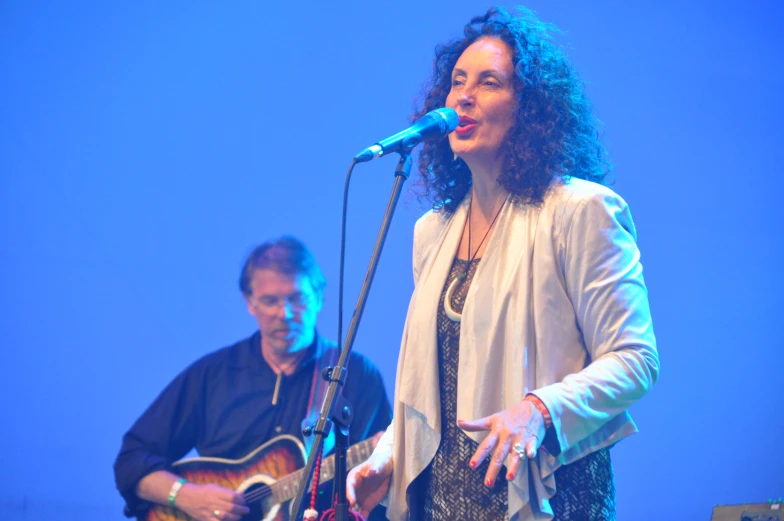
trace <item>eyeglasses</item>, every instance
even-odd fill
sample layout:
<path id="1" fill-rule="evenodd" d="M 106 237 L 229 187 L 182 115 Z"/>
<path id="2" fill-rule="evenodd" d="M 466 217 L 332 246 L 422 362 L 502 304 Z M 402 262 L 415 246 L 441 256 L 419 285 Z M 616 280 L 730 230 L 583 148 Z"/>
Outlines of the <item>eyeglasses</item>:
<path id="1" fill-rule="evenodd" d="M 267 314 L 273 314 L 287 306 L 293 312 L 301 312 L 310 306 L 315 300 L 315 295 L 311 293 L 295 293 L 284 297 L 280 297 L 272 295 L 265 295 L 260 297 L 253 302 L 254 307 L 260 311 Z"/>

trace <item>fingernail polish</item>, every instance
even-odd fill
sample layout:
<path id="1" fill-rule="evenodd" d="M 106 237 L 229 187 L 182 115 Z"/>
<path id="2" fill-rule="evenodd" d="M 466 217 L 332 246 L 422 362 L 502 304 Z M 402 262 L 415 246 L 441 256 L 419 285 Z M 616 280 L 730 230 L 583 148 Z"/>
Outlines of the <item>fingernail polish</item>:
<path id="1" fill-rule="evenodd" d="M 488 478 L 489 479 L 486 479 L 485 483 L 488 487 L 493 485 L 494 481 L 493 480 Z"/>
<path id="2" fill-rule="evenodd" d="M 507 474 L 506 478 L 508 481 L 513 479 L 514 478 L 514 474 L 510 473 L 508 474 Z"/>
<path id="3" fill-rule="evenodd" d="M 469 465 L 471 468 L 475 468 L 477 465 L 475 461 L 471 461 L 470 460 Z"/>

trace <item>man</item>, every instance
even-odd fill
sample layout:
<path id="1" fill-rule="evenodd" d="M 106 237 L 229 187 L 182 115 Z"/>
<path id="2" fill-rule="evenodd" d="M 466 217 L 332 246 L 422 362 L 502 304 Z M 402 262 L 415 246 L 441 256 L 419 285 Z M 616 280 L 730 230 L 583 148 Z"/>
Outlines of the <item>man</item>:
<path id="1" fill-rule="evenodd" d="M 117 487 L 126 501 L 125 515 L 143 518 L 153 504 L 170 505 L 199 521 L 236 521 L 249 512 L 241 493 L 213 484 L 197 484 L 180 477 L 172 463 L 195 448 L 201 456 L 236 460 L 244 457 L 265 442 L 287 434 L 302 440 L 302 427 L 319 410 L 325 385 L 320 383 L 320 370 L 338 360 L 336 347 L 316 332 L 316 318 L 322 306 L 325 281 L 321 271 L 307 248 L 295 238 L 284 237 L 255 247 L 245 262 L 239 282 L 249 312 L 256 320 L 259 330 L 247 339 L 209 354 L 192 364 L 169 384 L 125 435 L 114 468 Z M 391 410 L 379 371 L 368 359 L 353 352 L 348 364 L 348 376 L 342 393 L 352 405 L 354 413 L 349 435 L 352 444 L 387 428 L 391 420 Z"/>

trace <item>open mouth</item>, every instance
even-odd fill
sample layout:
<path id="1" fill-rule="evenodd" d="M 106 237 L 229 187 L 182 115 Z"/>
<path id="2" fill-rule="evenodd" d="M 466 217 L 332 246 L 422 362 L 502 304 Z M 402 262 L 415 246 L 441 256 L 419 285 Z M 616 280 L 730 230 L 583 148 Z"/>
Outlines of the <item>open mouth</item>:
<path id="1" fill-rule="evenodd" d="M 458 136 L 463 136 L 471 132 L 476 126 L 477 121 L 472 118 L 465 116 L 460 116 L 459 124 L 455 132 Z"/>

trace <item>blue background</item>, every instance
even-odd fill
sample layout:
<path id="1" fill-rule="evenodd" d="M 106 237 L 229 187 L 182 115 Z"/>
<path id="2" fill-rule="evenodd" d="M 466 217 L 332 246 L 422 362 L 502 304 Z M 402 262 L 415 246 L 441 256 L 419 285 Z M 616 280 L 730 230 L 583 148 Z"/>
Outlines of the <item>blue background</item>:
<path id="1" fill-rule="evenodd" d="M 123 519 L 111 468 L 122 434 L 176 372 L 201 355 L 250 334 L 255 326 L 235 285 L 242 260 L 254 244 L 285 233 L 297 235 L 311 247 L 329 282 L 319 329 L 336 336 L 340 208 L 345 170 L 355 152 L 407 126 L 413 103 L 429 73 L 435 44 L 459 35 L 463 24 L 489 6 L 463 0 L 266 4 L 259 2 L 29 2 L 6 0 L 0 4 L 0 339 L 0 425 L 0 513 L 3 519 Z M 541 18 L 558 25 L 606 128 L 603 136 L 615 166 L 613 187 L 630 203 L 636 221 L 662 362 L 660 383 L 631 411 L 642 431 L 614 449 L 620 520 L 708 519 L 715 504 L 763 501 L 784 495 L 780 307 L 782 299 L 780 197 L 784 75 L 782 65 L 782 5 L 774 1 L 546 2 L 528 2 Z M 392 393 L 400 334 L 411 289 L 411 227 L 424 208 L 408 190 L 396 215 L 355 347 L 376 360 Z M 396 160 L 390 156 L 357 168 L 350 193 L 345 319 L 350 317 L 392 184 Z"/>

